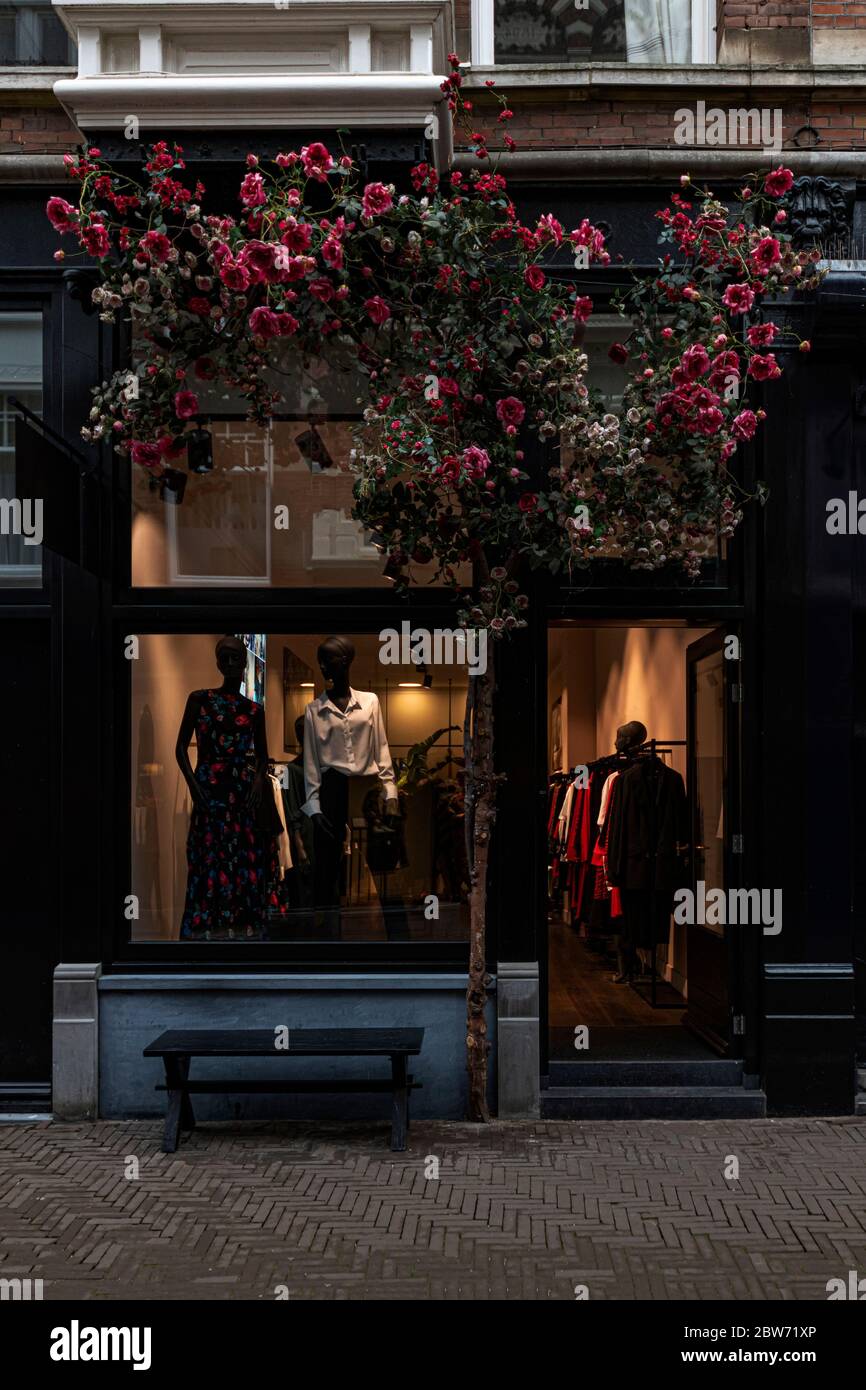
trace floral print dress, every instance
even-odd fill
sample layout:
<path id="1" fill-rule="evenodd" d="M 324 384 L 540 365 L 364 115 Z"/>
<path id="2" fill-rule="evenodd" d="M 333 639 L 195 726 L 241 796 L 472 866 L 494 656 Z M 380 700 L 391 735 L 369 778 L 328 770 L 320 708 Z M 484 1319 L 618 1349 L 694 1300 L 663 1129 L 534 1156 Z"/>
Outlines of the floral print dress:
<path id="1" fill-rule="evenodd" d="M 197 751 L 195 777 L 210 801 L 207 811 L 193 805 L 187 844 L 188 877 L 185 908 L 180 933 L 183 940 L 264 936 L 268 880 L 273 876 L 273 842 L 256 827 L 253 813 L 246 804 L 255 773 L 254 747 L 257 725 L 264 717 L 263 707 L 238 694 L 217 690 L 199 691 L 200 704 L 195 724 Z"/>

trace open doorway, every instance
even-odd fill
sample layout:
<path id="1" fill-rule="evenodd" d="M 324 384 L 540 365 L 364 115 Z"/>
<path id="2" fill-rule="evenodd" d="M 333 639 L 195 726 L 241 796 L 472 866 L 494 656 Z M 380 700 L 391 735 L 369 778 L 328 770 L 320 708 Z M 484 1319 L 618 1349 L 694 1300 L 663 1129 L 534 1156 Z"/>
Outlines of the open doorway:
<path id="1" fill-rule="evenodd" d="M 548 780 L 547 803 L 549 987 L 549 1054 L 551 1062 L 694 1062 L 730 1054 L 730 949 L 723 930 L 675 915 L 675 894 L 684 889 L 725 887 L 727 855 L 725 801 L 732 787 L 727 700 L 731 697 L 722 631 L 681 625 L 589 625 L 570 623 L 550 628 L 548 651 Z"/>

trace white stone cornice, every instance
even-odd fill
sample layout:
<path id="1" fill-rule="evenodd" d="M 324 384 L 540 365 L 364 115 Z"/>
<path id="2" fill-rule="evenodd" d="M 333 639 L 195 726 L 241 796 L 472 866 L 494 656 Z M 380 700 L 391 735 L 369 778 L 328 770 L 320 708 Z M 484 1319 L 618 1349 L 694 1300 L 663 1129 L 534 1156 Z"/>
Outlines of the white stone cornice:
<path id="1" fill-rule="evenodd" d="M 448 53 L 453 47 L 452 0 L 240 0 L 179 0 L 179 4 L 125 0 L 60 0 L 54 6 L 79 44 L 79 74 L 56 82 L 55 94 L 80 129 L 118 129 L 134 117 L 140 129 L 231 129 L 363 124 L 391 129 L 424 128 L 435 133 L 437 163 L 447 159 L 451 149 L 451 118 L 440 114 Z"/>

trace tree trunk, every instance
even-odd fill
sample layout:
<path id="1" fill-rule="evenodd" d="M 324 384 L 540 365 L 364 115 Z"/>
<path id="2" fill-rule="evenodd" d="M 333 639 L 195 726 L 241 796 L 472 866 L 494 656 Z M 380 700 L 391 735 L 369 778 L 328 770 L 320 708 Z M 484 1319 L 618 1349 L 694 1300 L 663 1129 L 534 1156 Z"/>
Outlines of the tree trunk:
<path id="1" fill-rule="evenodd" d="M 490 1049 L 485 1014 L 489 977 L 486 970 L 486 932 L 487 876 L 490 845 L 496 813 L 497 778 L 494 770 L 493 697 L 495 687 L 493 649 L 489 643 L 487 671 L 469 679 L 464 739 L 467 778 L 466 797 L 466 825 L 470 872 L 470 946 L 467 991 L 467 1035 L 468 1107 L 470 1120 L 481 1122 L 489 1121 L 487 1101 L 487 1060 Z"/>

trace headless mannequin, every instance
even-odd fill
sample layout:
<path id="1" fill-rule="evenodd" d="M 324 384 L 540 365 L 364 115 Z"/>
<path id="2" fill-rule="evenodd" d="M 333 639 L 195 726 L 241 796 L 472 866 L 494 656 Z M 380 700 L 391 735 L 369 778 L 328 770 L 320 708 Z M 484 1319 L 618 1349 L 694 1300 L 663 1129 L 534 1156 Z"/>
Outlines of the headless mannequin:
<path id="1" fill-rule="evenodd" d="M 265 835 L 257 831 L 256 820 L 267 788 L 267 747 L 263 707 L 242 699 L 240 692 L 246 664 L 246 649 L 238 637 L 223 637 L 216 646 L 216 663 L 224 681 L 219 687 L 195 691 L 188 697 L 174 751 L 193 802 L 187 844 L 188 877 L 186 903 L 180 929 L 182 939 L 233 937 L 237 932 L 256 938 L 265 928 L 265 890 L 267 881 L 269 849 Z M 194 734 L 198 742 L 195 770 L 189 759 L 189 746 Z"/>
<path id="2" fill-rule="evenodd" d="M 626 984 L 631 982 L 638 972 L 638 955 L 633 945 L 620 934 L 617 940 L 617 972 L 613 979 L 615 984 Z M 617 753 L 628 756 L 636 751 L 647 739 L 647 728 L 638 721 L 630 721 L 617 729 L 615 747 Z"/>
<path id="3" fill-rule="evenodd" d="M 176 759 L 186 782 L 194 807 L 207 811 L 210 803 L 205 789 L 196 781 L 188 750 L 195 728 L 201 692 L 193 692 L 188 698 L 181 723 L 176 744 Z M 240 639 L 235 637 L 224 637 L 216 645 L 216 664 L 223 677 L 220 691 L 234 695 L 239 695 L 246 667 L 246 649 Z M 256 770 L 247 801 L 247 808 L 254 812 L 258 809 L 263 795 L 268 757 L 265 726 L 263 719 L 257 728 L 255 744 Z"/>

